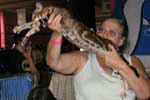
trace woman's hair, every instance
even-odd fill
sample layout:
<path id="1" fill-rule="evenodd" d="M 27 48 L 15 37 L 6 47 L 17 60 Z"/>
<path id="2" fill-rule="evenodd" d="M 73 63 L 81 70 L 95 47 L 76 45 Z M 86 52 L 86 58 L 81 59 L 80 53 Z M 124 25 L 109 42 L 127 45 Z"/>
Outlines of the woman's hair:
<path id="1" fill-rule="evenodd" d="M 51 92 L 47 87 L 36 87 L 32 89 L 29 94 L 28 99 L 29 100 L 56 100 L 56 99 Z"/>

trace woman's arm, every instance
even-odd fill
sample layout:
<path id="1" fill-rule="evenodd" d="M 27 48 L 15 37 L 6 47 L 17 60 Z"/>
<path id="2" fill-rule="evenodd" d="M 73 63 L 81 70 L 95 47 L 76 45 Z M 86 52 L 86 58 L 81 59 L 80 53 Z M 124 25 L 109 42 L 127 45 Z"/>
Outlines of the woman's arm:
<path id="1" fill-rule="evenodd" d="M 62 34 L 60 32 L 61 28 L 60 23 L 61 17 L 60 15 L 52 14 L 49 19 L 48 24 L 49 22 L 48 27 L 54 31 L 48 44 L 47 51 L 46 62 L 47 60 L 47 65 L 56 71 L 60 72 L 64 74 L 69 74 L 76 73 L 79 69 L 81 67 L 86 63 L 86 54 L 82 52 L 78 51 L 67 53 L 61 54 L 62 38 L 63 40 Z"/>
<path id="2" fill-rule="evenodd" d="M 138 78 L 134 71 L 130 68 L 130 66 L 125 63 L 122 63 L 122 69 L 119 71 L 121 75 L 122 75 L 125 80 L 127 80 L 128 83 L 131 89 L 132 88 L 135 92 L 136 94 L 139 99 L 148 99 L 146 98 L 150 97 L 150 80 L 149 80 L 147 75 L 146 74 L 144 70 L 144 67 L 142 63 L 138 58 L 134 56 L 133 58 L 132 56 L 132 60 L 133 66 L 139 75 L 139 76 Z"/>
<path id="3" fill-rule="evenodd" d="M 139 99 L 148 99 L 146 98 L 150 97 L 150 79 L 149 81 L 148 77 L 145 72 L 144 67 L 141 61 L 136 57 L 135 56 L 131 57 L 132 59 L 132 67 L 135 69 L 134 70 L 133 70 L 130 65 L 125 62 L 117 52 L 114 47 L 111 46 L 111 51 L 107 52 L 105 55 L 105 61 L 108 66 L 112 67 L 112 69 L 114 69 L 118 70 L 123 79 L 125 79 L 128 83 L 129 87 L 134 91 Z M 135 70 L 136 70 L 137 71 L 133 71 Z M 136 73 L 137 72 L 137 75 Z"/>

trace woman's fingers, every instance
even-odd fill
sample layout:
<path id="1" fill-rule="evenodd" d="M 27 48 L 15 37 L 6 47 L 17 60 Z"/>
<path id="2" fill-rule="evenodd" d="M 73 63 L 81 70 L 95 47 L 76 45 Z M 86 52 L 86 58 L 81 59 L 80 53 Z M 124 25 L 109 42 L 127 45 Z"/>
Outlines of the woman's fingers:
<path id="1" fill-rule="evenodd" d="M 56 15 L 54 14 L 56 13 L 52 13 L 49 18 L 48 22 L 50 25 L 53 21 Z"/>
<path id="2" fill-rule="evenodd" d="M 111 44 L 109 44 L 108 47 L 111 52 L 117 52 L 115 47 Z"/>
<path id="3" fill-rule="evenodd" d="M 62 16 L 61 15 L 57 15 L 54 19 L 54 23 L 56 24 L 60 24 L 60 22 L 62 18 Z"/>
<path id="4" fill-rule="evenodd" d="M 60 25 L 61 27 L 60 22 L 62 18 L 63 17 L 59 14 L 52 14 L 49 19 L 48 21 L 48 25 L 50 29 L 58 31 L 60 30 Z"/>

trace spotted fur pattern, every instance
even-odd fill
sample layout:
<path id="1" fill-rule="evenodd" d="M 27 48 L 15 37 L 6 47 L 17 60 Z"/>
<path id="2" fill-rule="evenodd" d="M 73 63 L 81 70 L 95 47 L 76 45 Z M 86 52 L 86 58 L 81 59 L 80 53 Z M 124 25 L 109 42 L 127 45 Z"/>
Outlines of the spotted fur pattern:
<path id="1" fill-rule="evenodd" d="M 53 6 L 49 6 L 44 8 L 43 8 L 39 11 L 34 10 L 36 11 L 33 14 L 33 18 L 31 22 L 25 23 L 24 25 L 18 26 L 14 28 L 14 32 L 19 34 L 22 30 L 29 28 L 30 30 L 26 35 L 24 40 L 28 37 L 32 36 L 35 33 L 39 31 L 40 31 L 40 26 L 44 26 L 43 27 L 47 26 L 48 18 L 52 13 L 57 13 L 61 15 L 62 16 L 61 23 L 61 34 L 68 40 L 72 43 L 76 45 L 77 47 L 90 51 L 102 53 L 108 50 L 108 44 L 111 41 L 103 39 L 96 35 L 95 32 L 92 31 L 80 22 L 76 20 L 68 10 L 64 8 Z M 43 14 L 47 13 L 46 14 L 46 15 Z"/>

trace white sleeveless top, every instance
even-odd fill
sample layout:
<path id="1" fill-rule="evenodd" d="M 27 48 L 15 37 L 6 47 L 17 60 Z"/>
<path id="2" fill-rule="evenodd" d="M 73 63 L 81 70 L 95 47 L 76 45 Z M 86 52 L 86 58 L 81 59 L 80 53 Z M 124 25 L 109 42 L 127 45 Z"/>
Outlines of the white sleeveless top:
<path id="1" fill-rule="evenodd" d="M 74 76 L 73 80 L 75 91 L 76 100 L 135 100 L 135 94 L 132 90 L 128 89 L 127 90 L 127 83 L 122 80 L 121 79 L 120 75 L 114 76 L 115 75 L 110 75 L 103 70 L 99 65 L 97 61 L 96 56 L 94 53 L 90 53 L 92 54 L 89 54 L 89 58 L 87 64 L 83 67 L 79 73 Z M 130 64 L 131 62 L 131 58 L 126 56 L 126 57 Z M 121 96 L 122 92 L 123 89 L 125 95 Z M 124 88 L 125 86 L 126 88 Z"/>

